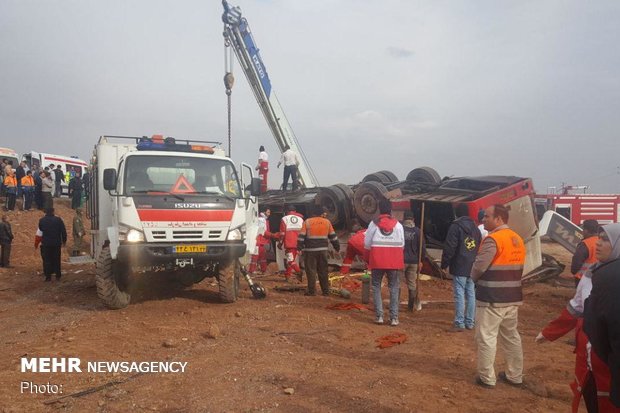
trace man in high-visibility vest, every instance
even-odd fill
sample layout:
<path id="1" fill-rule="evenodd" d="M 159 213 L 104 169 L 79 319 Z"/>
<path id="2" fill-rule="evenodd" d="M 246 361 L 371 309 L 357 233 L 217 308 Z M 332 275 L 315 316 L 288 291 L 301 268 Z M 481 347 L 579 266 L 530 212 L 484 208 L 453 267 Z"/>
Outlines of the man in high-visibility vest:
<path id="1" fill-rule="evenodd" d="M 518 330 L 518 309 L 523 300 L 521 279 L 525 261 L 526 251 L 523 239 L 515 232 L 508 227 L 509 209 L 503 205 L 497 204 L 486 209 L 483 221 L 485 228 L 489 233 L 481 245 L 472 269 L 471 278 L 476 284 L 476 299 L 475 334 L 477 346 L 477 371 L 476 384 L 488 388 L 493 388 L 496 383 L 494 365 L 498 336 L 506 363 L 506 370 L 497 375 L 505 383 L 515 386 L 522 386 L 523 354 L 521 340 Z"/>
<path id="2" fill-rule="evenodd" d="M 23 204 L 23 210 L 30 210 L 31 208 L 35 190 L 35 182 L 31 170 L 27 170 L 25 176 L 21 180 L 21 185 L 24 199 Z"/>
<path id="3" fill-rule="evenodd" d="M 15 171 L 12 169 L 6 171 L 7 176 L 4 179 L 4 185 L 6 192 L 6 210 L 14 210 L 15 206 L 17 190 L 17 180 L 15 176 Z"/>
<path id="4" fill-rule="evenodd" d="M 574 254 L 572 258 L 571 268 L 571 272 L 575 277 L 575 284 L 577 285 L 582 277 L 592 265 L 597 262 L 596 256 L 595 255 L 596 243 L 598 239 L 599 225 L 597 220 L 585 220 L 583 223 L 583 239 L 577 246 Z"/>

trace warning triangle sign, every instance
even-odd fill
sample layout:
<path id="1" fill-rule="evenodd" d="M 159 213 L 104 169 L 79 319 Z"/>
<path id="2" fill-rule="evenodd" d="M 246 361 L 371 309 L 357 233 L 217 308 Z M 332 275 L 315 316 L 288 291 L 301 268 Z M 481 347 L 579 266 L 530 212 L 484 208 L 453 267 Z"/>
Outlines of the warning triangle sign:
<path id="1" fill-rule="evenodd" d="M 194 187 L 190 184 L 183 174 L 181 174 L 176 182 L 173 186 L 170 191 L 170 193 L 195 193 L 196 191 Z"/>

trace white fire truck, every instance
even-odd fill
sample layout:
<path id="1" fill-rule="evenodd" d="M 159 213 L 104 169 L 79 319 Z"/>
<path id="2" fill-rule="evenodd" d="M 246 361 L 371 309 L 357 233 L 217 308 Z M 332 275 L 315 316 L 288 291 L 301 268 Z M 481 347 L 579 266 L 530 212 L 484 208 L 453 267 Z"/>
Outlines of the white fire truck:
<path id="1" fill-rule="evenodd" d="M 221 148 L 210 146 L 213 142 L 181 140 L 156 135 L 151 138 L 102 136 L 95 147 L 91 163 L 92 171 L 90 184 L 93 192 L 87 205 L 92 227 L 91 253 L 96 263 L 96 282 L 98 295 L 109 308 L 122 308 L 129 305 L 132 281 L 139 276 L 157 273 L 188 286 L 201 281 L 206 277 L 214 277 L 218 280 L 220 300 L 224 302 L 234 302 L 238 295 L 241 265 L 245 265 L 256 241 L 258 222 L 256 195 L 260 192 L 260 180 L 253 177 L 253 167 L 242 162 L 238 170 Z"/>

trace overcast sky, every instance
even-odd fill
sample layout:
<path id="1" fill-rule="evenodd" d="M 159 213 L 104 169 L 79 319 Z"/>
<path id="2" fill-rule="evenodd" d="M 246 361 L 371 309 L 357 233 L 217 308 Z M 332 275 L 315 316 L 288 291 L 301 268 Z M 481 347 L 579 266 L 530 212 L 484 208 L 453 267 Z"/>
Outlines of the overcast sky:
<path id="1" fill-rule="evenodd" d="M 252 30 L 274 88 L 302 147 L 321 184 L 356 183 L 366 174 L 387 168 L 403 179 L 413 167 L 432 166 L 443 176 L 512 175 L 532 177 L 539 193 L 562 183 L 591 186 L 590 192 L 620 192 L 620 24 L 620 1 L 508 1 L 232 0 L 231 4 L 240 6 Z M 108 134 L 143 136 L 160 133 L 168 136 L 226 140 L 226 98 L 223 85 L 224 59 L 220 0 L 0 0 L 0 143 L 21 153 L 32 150 L 77 156 L 87 160 L 99 135 Z M 260 144 L 264 144 L 271 157 L 270 188 L 280 185 L 282 171 L 274 168 L 279 152 L 240 68 L 235 64 L 236 83 L 233 89 L 233 159 L 255 164 Z"/>

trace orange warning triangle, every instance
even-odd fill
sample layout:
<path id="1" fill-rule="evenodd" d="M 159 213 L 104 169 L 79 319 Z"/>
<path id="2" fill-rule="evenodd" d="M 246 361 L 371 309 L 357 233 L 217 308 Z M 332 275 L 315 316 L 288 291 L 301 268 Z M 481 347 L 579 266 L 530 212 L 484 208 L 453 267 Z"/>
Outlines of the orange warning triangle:
<path id="1" fill-rule="evenodd" d="M 181 174 L 176 182 L 173 186 L 170 191 L 170 193 L 195 193 L 196 191 L 194 187 L 190 184 L 184 176 L 185 175 Z"/>

